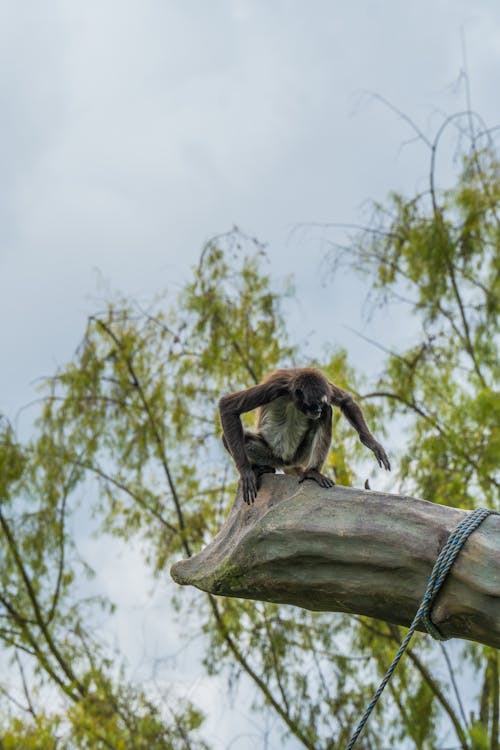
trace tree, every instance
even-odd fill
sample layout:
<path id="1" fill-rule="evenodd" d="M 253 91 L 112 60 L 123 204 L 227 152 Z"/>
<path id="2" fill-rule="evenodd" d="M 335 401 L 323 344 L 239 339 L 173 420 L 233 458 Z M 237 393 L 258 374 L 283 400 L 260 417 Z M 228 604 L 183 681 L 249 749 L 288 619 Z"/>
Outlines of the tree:
<path id="1" fill-rule="evenodd" d="M 90 319 L 75 359 L 46 383 L 37 435 L 29 445 L 19 446 L 10 426 L 5 426 L 2 455 L 5 498 L 2 546 L 7 564 L 3 570 L 4 643 L 22 658 L 26 650 L 34 659 L 41 684 L 48 680 L 59 688 L 70 707 L 74 704 L 86 717 L 90 697 L 100 692 L 100 680 L 109 679 L 106 656 L 85 628 L 83 609 L 74 598 L 75 561 L 67 518 L 76 511 L 76 487 L 91 481 L 87 511 L 100 518 L 103 530 L 127 540 L 140 537 L 153 574 L 163 574 L 171 560 L 198 549 L 219 525 L 235 492 L 234 475 L 221 447 L 216 404 L 220 393 L 255 381 L 276 365 L 294 362 L 294 349 L 287 342 L 279 295 L 271 290 L 269 278 L 262 272 L 263 252 L 256 242 L 232 233 L 206 245 L 194 275 L 170 313 L 157 304 L 146 310 L 121 299 Z M 231 682 L 244 673 L 255 687 L 256 707 L 270 706 L 282 718 L 284 729 L 306 747 L 318 746 L 336 732 L 345 735 L 364 697 L 355 690 L 334 693 L 334 686 L 356 672 L 360 659 L 331 649 L 335 632 L 343 629 L 343 623 L 273 606 L 198 597 L 177 602 L 186 621 L 187 612 L 197 612 L 202 621 L 191 618 L 191 629 L 203 629 L 207 639 L 205 664 L 210 674 L 226 671 Z M 339 434 L 347 436 L 335 460 L 339 481 L 349 482 L 352 470 L 348 458 L 363 447 L 354 445 L 348 427 L 339 425 Z M 343 353 L 334 353 L 326 369 L 340 384 L 353 383 Z M 189 708 L 186 727 L 195 728 L 200 718 Z M 325 699 L 335 704 L 335 716 L 320 709 Z M 115 717 L 117 700 L 109 700 L 106 708 Z M 377 409 L 368 407 L 373 419 Z"/>
<path id="2" fill-rule="evenodd" d="M 499 510 L 500 396 L 497 386 L 500 372 L 499 357 L 500 265 L 500 165 L 492 134 L 475 112 L 467 111 L 445 119 L 431 141 L 406 117 L 429 154 L 428 187 L 416 196 L 391 195 L 386 204 L 372 204 L 372 220 L 353 234 L 348 254 L 336 246 L 331 257 L 334 267 L 345 263 L 371 278 L 378 305 L 404 304 L 421 325 L 420 339 L 406 352 L 391 352 L 377 387 L 362 396 L 364 401 L 385 399 L 387 416 L 406 418 L 408 441 L 400 460 L 401 486 L 416 495 L 442 503 L 470 509 L 478 503 Z M 449 713 L 462 747 L 499 749 L 499 655 L 495 650 L 466 645 L 458 661 L 481 673 L 482 685 L 478 704 L 469 721 L 463 713 Z M 461 166 L 455 186 L 439 190 L 436 168 L 437 158 L 444 137 L 451 131 L 458 137 L 457 154 Z M 379 630 L 382 636 L 391 638 L 395 630 L 366 623 L 362 627 Z M 433 672 L 418 654 L 416 669 Z"/>
<path id="3" fill-rule="evenodd" d="M 78 559 L 68 520 L 76 513 L 93 514 L 103 533 L 140 541 L 153 575 L 164 576 L 171 561 L 199 550 L 213 536 L 235 495 L 235 473 L 221 446 L 216 405 L 221 393 L 251 385 L 276 366 L 298 364 L 296 347 L 289 340 L 281 305 L 288 288 L 276 292 L 263 268 L 265 253 L 256 241 L 233 232 L 207 243 L 191 281 L 177 298 L 157 299 L 146 309 L 128 300 L 115 300 L 91 317 L 75 358 L 45 383 L 37 429 L 31 441 L 20 445 L 10 424 L 4 423 L 0 448 L 1 637 L 3 645 L 24 670 L 32 670 L 40 688 L 49 684 L 57 689 L 63 709 L 46 718 L 28 693 L 25 706 L 34 721 L 19 724 L 13 719 L 3 733 L 50 733 L 60 745 L 139 748 L 145 737 L 149 747 L 199 747 L 201 715 L 191 705 L 168 713 L 149 693 L 128 683 L 88 625 L 91 608 L 107 602 L 80 603 L 74 577 L 90 564 Z M 423 338 L 408 352 L 391 355 L 380 383 L 369 387 L 350 370 L 345 352 L 333 351 L 319 363 L 334 381 L 356 393 L 378 434 L 389 418 L 408 417 L 410 440 L 401 457 L 401 480 L 417 495 L 470 507 L 480 489 L 484 502 L 497 503 L 498 480 L 494 474 L 498 445 L 494 376 L 498 374 L 498 170 L 492 150 L 475 148 L 466 158 L 457 189 L 439 192 L 433 167 L 431 191 L 415 198 L 392 197 L 390 210 L 376 205 L 374 224 L 353 241 L 352 257 L 375 277 L 383 301 L 412 283 L 417 295 L 411 310 L 423 320 Z M 250 686 L 254 709 L 275 712 L 295 747 L 341 749 L 400 639 L 399 628 L 371 620 L 312 613 L 290 607 L 176 592 L 175 602 L 187 634 L 204 632 L 207 673 L 226 673 L 231 689 L 239 679 Z M 436 746 L 446 716 L 461 747 L 498 749 L 498 655 L 493 651 L 467 646 L 460 659 L 483 678 L 483 687 L 471 722 L 456 701 L 456 680 L 447 651 L 441 661 L 450 668 L 447 682 L 437 668 L 436 646 L 420 636 L 389 687 L 390 699 L 371 721 L 363 740 L 365 747 L 381 748 L 398 742 L 424 749 Z M 336 450 L 329 460 L 340 484 L 350 484 L 363 449 L 345 423 L 335 417 Z M 85 508 L 77 502 L 85 487 Z M 438 141 L 430 151 L 434 165 Z"/>

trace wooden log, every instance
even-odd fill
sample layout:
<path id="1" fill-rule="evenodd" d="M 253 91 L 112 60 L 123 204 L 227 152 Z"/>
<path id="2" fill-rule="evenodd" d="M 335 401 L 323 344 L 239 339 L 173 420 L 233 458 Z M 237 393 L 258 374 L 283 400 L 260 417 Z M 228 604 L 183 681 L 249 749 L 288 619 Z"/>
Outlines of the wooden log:
<path id="1" fill-rule="evenodd" d="M 233 507 L 218 534 L 207 547 L 194 556 L 173 565 L 171 575 L 178 584 L 195 586 L 212 594 L 292 604 L 308 609 L 366 615 L 409 627 L 422 598 L 434 563 L 449 534 L 468 511 L 435 504 L 416 498 L 337 486 L 326 490 L 310 480 L 298 485 L 297 479 L 283 475 L 265 475 L 255 504 L 247 507 L 238 491 Z M 432 619 L 444 636 L 463 638 L 500 648 L 500 515 L 488 517 L 467 541 L 454 564 L 433 606 Z"/>

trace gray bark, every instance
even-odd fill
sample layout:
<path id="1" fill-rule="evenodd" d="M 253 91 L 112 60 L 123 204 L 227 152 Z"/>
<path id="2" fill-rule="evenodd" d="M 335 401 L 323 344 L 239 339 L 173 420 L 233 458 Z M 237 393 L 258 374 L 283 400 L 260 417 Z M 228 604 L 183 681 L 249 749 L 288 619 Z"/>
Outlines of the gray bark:
<path id="1" fill-rule="evenodd" d="M 451 531 L 467 512 L 415 498 L 336 486 L 325 490 L 310 480 L 298 485 L 297 478 L 281 475 L 265 475 L 255 505 L 245 506 L 239 491 L 228 517 L 217 535 L 207 547 L 191 558 L 174 564 L 170 572 L 176 583 L 195 586 L 213 594 L 291 604 L 308 609 L 367 615 L 400 625 L 409 626 L 419 605 L 435 560 Z M 433 606 L 432 620 L 445 636 L 463 638 L 500 648 L 500 515 L 488 517 L 467 541 L 454 564 Z"/>

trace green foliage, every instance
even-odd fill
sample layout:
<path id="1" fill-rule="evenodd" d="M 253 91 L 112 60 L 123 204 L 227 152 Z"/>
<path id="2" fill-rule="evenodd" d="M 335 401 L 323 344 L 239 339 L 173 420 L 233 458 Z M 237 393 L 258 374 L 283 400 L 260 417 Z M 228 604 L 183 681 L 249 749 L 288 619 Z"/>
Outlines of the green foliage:
<path id="1" fill-rule="evenodd" d="M 483 726 L 478 722 L 474 722 L 471 726 L 469 732 L 472 750 L 490 750 L 490 744 L 487 732 Z"/>
<path id="2" fill-rule="evenodd" d="M 192 278 L 168 310 L 160 299 L 147 310 L 121 299 L 91 318 L 75 358 L 45 384 L 43 408 L 33 442 L 21 449 L 8 428 L 3 442 L 4 482 L 16 484 L 9 525 L 16 546 L 7 548 L 2 582 L 16 604 L 13 622 L 36 620 L 34 625 L 18 627 L 13 645 L 35 644 L 39 679 L 55 681 L 70 702 L 62 723 L 70 722 L 72 738 L 78 747 L 91 747 L 97 725 L 101 744 L 119 747 L 163 747 L 156 737 L 172 730 L 150 705 L 138 710 L 134 696 L 121 697 L 125 688 L 113 687 L 104 653 L 95 642 L 89 648 L 83 608 L 72 606 L 73 581 L 80 568 L 68 530 L 70 516 L 83 510 L 77 506 L 75 489 L 81 485 L 89 489 L 86 507 L 104 531 L 128 540 L 139 537 L 153 573 L 163 573 L 173 557 L 194 552 L 215 532 L 235 494 L 235 472 L 221 444 L 217 404 L 222 393 L 254 384 L 270 370 L 293 363 L 296 353 L 288 341 L 280 304 L 289 287 L 275 293 L 264 270 L 265 254 L 256 242 L 233 233 L 206 246 Z M 323 738 L 343 731 L 352 722 L 360 697 L 354 689 L 357 660 L 332 649 L 334 635 L 349 626 L 343 617 L 332 628 L 331 617 L 244 601 L 220 601 L 189 593 L 176 602 L 192 629 L 200 626 L 187 615 L 195 610 L 202 619 L 207 640 L 206 665 L 210 674 L 227 672 L 231 685 L 245 672 L 259 688 L 253 703 L 257 709 L 269 703 L 284 720 L 286 729 L 308 746 L 321 746 Z M 331 461 L 339 480 L 348 483 L 353 475 L 352 460 L 361 448 L 344 421 L 336 425 L 342 439 Z M 335 382 L 357 388 L 343 352 L 333 352 L 325 368 Z M 188 724 L 196 716 L 188 706 L 183 715 Z M 325 702 L 335 707 L 335 716 L 321 709 Z M 343 682 L 350 674 L 351 686 L 345 691 Z M 133 714 L 134 740 L 128 737 Z M 369 406 L 373 422 L 378 410 Z"/>
<path id="3" fill-rule="evenodd" d="M 59 743 L 58 732 L 59 721 L 57 717 L 48 717 L 42 714 L 31 721 L 24 721 L 17 717 L 13 716 L 9 722 L 3 722 L 4 725 L 1 729 L 1 747 L 5 750 L 60 750 L 63 746 Z"/>
<path id="4" fill-rule="evenodd" d="M 421 321 L 421 339 L 408 351 L 391 355 L 376 392 L 388 400 L 389 415 L 403 414 L 414 418 L 410 441 L 402 458 L 402 477 L 413 491 L 433 501 L 470 508 L 476 504 L 479 495 L 482 504 L 498 507 L 499 488 L 498 457 L 500 453 L 500 394 L 496 386 L 499 378 L 500 244 L 499 198 L 500 194 L 500 172 L 497 160 L 489 151 L 472 152 L 466 159 L 457 187 L 439 194 L 435 191 L 407 199 L 393 194 L 389 207 L 375 206 L 375 229 L 368 229 L 355 240 L 352 262 L 374 278 L 380 301 L 400 300 L 404 296 L 413 315 Z"/>
<path id="5" fill-rule="evenodd" d="M 500 183 L 498 166 L 491 152 L 472 152 L 466 159 L 457 188 L 439 193 L 432 180 L 431 192 L 409 199 L 393 194 L 388 207 L 376 206 L 375 224 L 354 241 L 349 260 L 370 274 L 382 304 L 404 295 L 421 325 L 421 336 L 408 351 L 391 355 L 375 389 L 350 369 L 345 352 L 332 350 L 321 362 L 304 362 L 289 338 L 281 306 L 290 284 L 276 291 L 265 269 L 266 255 L 258 243 L 234 231 L 207 244 L 189 282 L 176 298 L 159 298 L 146 310 L 124 298 L 111 302 L 90 319 L 75 358 L 43 386 L 43 405 L 32 441 L 20 446 L 10 425 L 0 423 L 0 639 L 22 672 L 29 667 L 36 691 L 49 684 L 59 691 L 62 708 L 50 715 L 31 709 L 29 722 L 12 715 L 1 728 L 2 747 L 51 748 L 199 748 L 203 716 L 191 705 L 178 706 L 169 698 L 160 702 L 128 683 L 103 646 L 90 636 L 87 624 L 96 606 L 111 607 L 108 601 L 79 602 L 76 579 L 93 571 L 77 554 L 72 533 L 76 519 L 91 516 L 100 533 L 140 542 L 152 574 L 165 576 L 170 561 L 201 548 L 218 528 L 234 496 L 236 474 L 222 445 L 216 404 L 223 393 L 249 386 L 280 365 L 319 365 L 333 381 L 357 394 L 375 434 L 383 434 L 383 425 L 404 416 L 406 441 L 400 456 L 400 481 L 412 491 L 434 501 L 466 507 L 487 503 L 498 508 L 499 402 L 498 390 L 499 220 Z M 253 709 L 274 711 L 282 722 L 283 732 L 308 748 L 341 748 L 401 639 L 399 629 L 363 618 L 328 615 L 264 603 L 208 597 L 194 590 L 175 594 L 175 602 L 186 636 L 204 632 L 207 673 L 225 675 L 234 691 L 242 677 L 251 682 Z M 447 717 L 461 747 L 498 749 L 498 663 L 487 650 L 470 646 L 462 653 L 464 662 L 483 677 L 478 709 L 471 720 L 463 719 L 450 696 L 451 682 L 435 675 L 436 647 L 422 637 L 397 670 L 383 705 L 365 732 L 366 746 L 406 745 L 429 750 L 437 745 L 443 718 Z M 359 483 L 359 467 L 366 454 L 349 425 L 335 413 L 335 442 L 328 464 L 341 484 Z M 85 506 L 77 501 L 85 491 Z"/>
<path id="6" fill-rule="evenodd" d="M 373 279 L 374 294 L 379 305 L 406 304 L 409 314 L 421 324 L 418 338 L 409 349 L 389 355 L 381 378 L 364 400 L 375 398 L 385 406 L 386 420 L 403 417 L 405 441 L 398 464 L 402 489 L 436 502 L 466 508 L 486 505 L 499 510 L 500 402 L 499 382 L 500 238 L 500 168 L 494 147 L 479 149 L 480 140 L 472 133 L 470 150 L 463 157 L 462 169 L 455 188 L 441 191 L 437 189 L 434 158 L 440 135 L 453 118 L 449 119 L 437 134 L 431 153 L 429 190 L 408 198 L 393 193 L 387 205 L 376 204 L 373 208 L 373 224 L 363 228 L 353 240 L 348 256 L 339 251 L 333 260 L 336 265 L 346 263 Z M 420 690 L 410 702 L 411 689 L 404 688 L 399 717 L 417 747 L 425 747 L 436 730 L 436 701 L 450 718 L 461 747 L 498 749 L 499 726 L 498 669 L 492 667 L 488 649 L 470 645 L 464 648 L 461 661 L 478 674 L 485 669 L 479 719 L 462 717 L 445 697 L 445 685 L 426 667 L 426 690 L 432 689 L 434 701 L 416 716 L 413 711 L 416 698 L 427 700 Z M 374 647 L 377 660 L 383 649 L 379 640 Z M 400 665 L 397 680 L 401 680 L 406 671 Z"/>
<path id="7" fill-rule="evenodd" d="M 188 747 L 194 750 L 203 750 L 207 748 L 205 743 L 195 738 L 202 721 L 202 715 L 191 706 L 172 713 L 170 723 L 166 723 L 157 707 L 143 695 L 133 694 L 129 688 L 118 696 L 107 691 L 90 693 L 86 698 L 72 705 L 67 713 L 37 714 L 26 721 L 14 715 L 0 726 L 0 739 L 2 750 L 103 750 L 107 748 L 114 750 L 184 750 Z"/>

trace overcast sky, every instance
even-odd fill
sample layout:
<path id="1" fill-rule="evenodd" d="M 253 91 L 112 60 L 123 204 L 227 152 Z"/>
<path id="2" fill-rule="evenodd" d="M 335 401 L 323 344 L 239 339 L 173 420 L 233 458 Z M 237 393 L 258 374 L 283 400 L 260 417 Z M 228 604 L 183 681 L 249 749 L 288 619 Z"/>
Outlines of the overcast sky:
<path id="1" fill-rule="evenodd" d="M 382 199 L 392 189 L 414 190 L 426 175 L 428 157 L 421 143 L 399 148 L 412 134 L 404 122 L 362 92 L 377 92 L 417 121 L 426 132 L 433 133 L 443 115 L 464 108 L 464 87 L 456 84 L 464 63 L 461 34 L 465 37 L 473 105 L 491 125 L 500 123 L 500 6 L 497 0 L 350 1 L 246 0 L 170 0 L 54 2 L 0 0 L 0 297 L 1 329 L 0 410 L 11 416 L 33 396 L 33 380 L 69 359 L 80 339 L 100 274 L 116 289 L 144 300 L 164 287 L 184 281 L 205 240 L 236 225 L 268 244 L 274 274 L 294 272 L 298 283 L 298 302 L 291 318 L 299 336 L 316 329 L 319 340 L 350 346 L 354 362 L 366 361 L 368 371 L 377 362 L 346 334 L 345 323 L 360 323 L 359 282 L 348 277 L 321 288 L 319 267 L 324 251 L 314 232 L 292 234 L 297 222 L 359 221 L 365 199 Z M 388 336 L 404 340 L 412 326 L 400 318 L 388 328 Z M 143 584 L 140 574 L 130 596 L 138 595 Z M 444 178 L 451 167 L 438 164 Z"/>
<path id="2" fill-rule="evenodd" d="M 465 34 L 473 104 L 491 124 L 499 122 L 500 9 L 497 1 L 349 2 L 280 0 L 96 2 L 0 2 L 0 290 L 2 370 L 0 376 L 0 409 L 11 415 L 32 396 L 31 381 L 69 358 L 82 332 L 100 272 L 114 289 L 145 298 L 172 283 L 186 279 L 204 241 L 236 224 L 268 244 L 275 270 L 295 273 L 299 285 L 300 323 L 305 331 L 319 329 L 326 312 L 330 342 L 349 343 L 343 326 L 361 307 L 351 292 L 352 279 L 320 291 L 318 267 L 324 252 L 313 234 L 289 234 L 298 221 L 359 221 L 362 203 L 369 198 L 381 199 L 393 188 L 414 189 L 426 172 L 426 152 L 420 144 L 399 148 L 413 133 L 391 112 L 362 94 L 367 91 L 379 92 L 431 133 L 441 119 L 438 110 L 451 112 L 464 107 L 463 89 L 455 86 L 462 67 L 461 28 Z"/>

